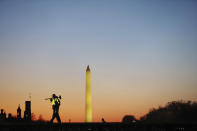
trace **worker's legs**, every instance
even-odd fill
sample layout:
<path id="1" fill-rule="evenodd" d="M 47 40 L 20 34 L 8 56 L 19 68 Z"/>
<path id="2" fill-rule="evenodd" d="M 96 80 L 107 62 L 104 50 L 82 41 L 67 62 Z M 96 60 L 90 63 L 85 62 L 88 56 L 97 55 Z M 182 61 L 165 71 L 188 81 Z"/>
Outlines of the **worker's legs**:
<path id="1" fill-rule="evenodd" d="M 61 120 L 58 113 L 56 116 L 56 118 L 59 124 L 60 122 L 61 124 Z"/>
<path id="2" fill-rule="evenodd" d="M 49 121 L 52 123 L 56 116 L 53 112 L 52 119 Z"/>
<path id="3" fill-rule="evenodd" d="M 49 121 L 52 123 L 56 116 L 56 109 L 57 108 L 53 107 L 53 112 L 52 119 Z"/>
<path id="4" fill-rule="evenodd" d="M 56 113 L 55 111 L 56 114 L 55 115 L 58 122 L 59 123 L 61 123 L 61 120 L 59 116 L 59 106 L 56 107 Z"/>
<path id="5" fill-rule="evenodd" d="M 59 116 L 59 107 L 57 106 L 58 107 L 54 107 L 53 110 L 53 114 L 52 118 L 50 122 L 54 122 L 52 121 L 56 118 L 59 124 L 60 122 L 61 124 L 61 120 Z"/>

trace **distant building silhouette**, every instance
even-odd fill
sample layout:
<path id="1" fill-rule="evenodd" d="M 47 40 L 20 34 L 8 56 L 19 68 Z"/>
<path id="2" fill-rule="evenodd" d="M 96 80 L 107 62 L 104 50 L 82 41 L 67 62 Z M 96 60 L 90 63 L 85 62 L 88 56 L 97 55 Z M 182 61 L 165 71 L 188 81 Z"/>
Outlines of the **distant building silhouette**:
<path id="1" fill-rule="evenodd" d="M 2 121 L 6 120 L 6 114 L 2 108 L 1 110 L 0 117 L 0 121 Z"/>
<path id="2" fill-rule="evenodd" d="M 7 120 L 10 121 L 14 120 L 14 118 L 10 112 L 8 115 L 8 116 Z"/>
<path id="3" fill-rule="evenodd" d="M 20 104 L 17 109 L 17 120 L 21 120 L 21 111 Z"/>
<path id="4" fill-rule="evenodd" d="M 25 107 L 24 116 L 24 120 L 31 120 L 31 101 L 25 101 Z"/>

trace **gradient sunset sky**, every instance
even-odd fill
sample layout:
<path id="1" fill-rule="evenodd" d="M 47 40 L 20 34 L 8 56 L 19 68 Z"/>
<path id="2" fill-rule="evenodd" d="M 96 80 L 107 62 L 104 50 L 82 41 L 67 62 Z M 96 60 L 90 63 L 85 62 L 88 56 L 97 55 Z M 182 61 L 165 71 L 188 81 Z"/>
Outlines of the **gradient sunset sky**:
<path id="1" fill-rule="evenodd" d="M 18 1 L 0 0 L 0 108 L 5 109 L 6 113 L 11 113 L 16 116 L 16 110 L 19 103 L 24 113 L 25 100 L 29 99 L 29 93 L 31 93 L 32 111 L 37 117 L 42 114 L 45 120 L 49 120 L 52 114 L 51 103 L 43 99 L 49 97 L 54 93 L 63 97 L 60 109 L 60 116 L 63 121 L 84 122 L 85 118 L 85 72 L 87 65 L 90 65 L 92 76 L 93 121 L 101 121 L 102 116 L 107 121 L 121 121 L 124 115 L 128 114 L 134 115 L 138 118 L 146 114 L 153 107 L 163 106 L 168 102 L 176 100 L 197 100 L 197 1 L 191 0 L 82 0 L 72 0 L 68 1 L 64 0 L 57 1 L 53 0 L 16 0 Z"/>

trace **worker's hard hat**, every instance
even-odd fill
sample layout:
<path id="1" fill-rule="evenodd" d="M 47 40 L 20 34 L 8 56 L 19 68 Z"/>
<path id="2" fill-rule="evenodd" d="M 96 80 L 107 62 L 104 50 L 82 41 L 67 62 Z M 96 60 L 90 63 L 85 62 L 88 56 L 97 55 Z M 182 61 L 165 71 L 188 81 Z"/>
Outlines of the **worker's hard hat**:
<path id="1" fill-rule="evenodd" d="M 55 98 L 57 96 L 54 94 L 52 94 L 52 97 Z"/>

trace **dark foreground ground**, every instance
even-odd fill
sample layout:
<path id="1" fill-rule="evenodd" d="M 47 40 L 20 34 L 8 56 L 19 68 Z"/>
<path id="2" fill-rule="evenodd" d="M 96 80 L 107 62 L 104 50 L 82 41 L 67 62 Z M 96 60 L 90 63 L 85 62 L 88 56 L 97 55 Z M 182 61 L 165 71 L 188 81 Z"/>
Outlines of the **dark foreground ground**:
<path id="1" fill-rule="evenodd" d="M 133 124 L 113 123 L 65 123 L 59 124 L 41 123 L 0 123 L 0 131 L 197 131 L 197 124 L 145 124 L 139 123 Z"/>

